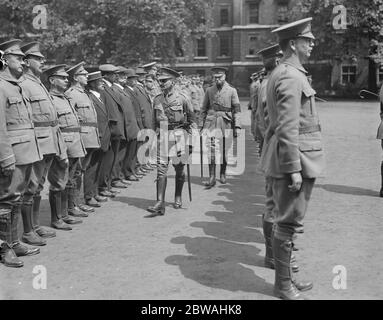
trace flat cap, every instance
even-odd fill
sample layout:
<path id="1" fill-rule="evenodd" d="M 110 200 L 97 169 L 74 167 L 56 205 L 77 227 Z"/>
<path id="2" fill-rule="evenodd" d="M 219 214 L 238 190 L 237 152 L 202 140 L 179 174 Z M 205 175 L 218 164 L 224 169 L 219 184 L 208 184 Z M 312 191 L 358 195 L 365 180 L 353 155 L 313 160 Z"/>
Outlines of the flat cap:
<path id="1" fill-rule="evenodd" d="M 73 77 L 73 76 L 78 75 L 86 75 L 89 73 L 84 69 L 85 62 L 81 62 L 76 65 L 66 70 L 66 71 L 69 75 Z"/>
<path id="2" fill-rule="evenodd" d="M 178 72 L 170 68 L 164 67 L 162 67 L 159 72 L 158 80 L 172 79 L 177 78 L 181 76 Z"/>
<path id="3" fill-rule="evenodd" d="M 226 74 L 228 71 L 228 69 L 224 67 L 213 67 L 211 70 L 214 75 L 215 76 L 219 76 L 223 74 Z"/>
<path id="4" fill-rule="evenodd" d="M 274 44 L 274 45 L 267 47 L 263 49 L 258 52 L 256 53 L 264 58 L 269 58 L 278 56 L 282 56 L 283 54 L 280 49 L 279 44 Z"/>
<path id="5" fill-rule="evenodd" d="M 102 71 L 97 71 L 95 72 L 89 73 L 88 76 L 88 83 L 93 81 L 98 80 L 103 78 L 101 72 Z"/>
<path id="6" fill-rule="evenodd" d="M 125 73 L 127 78 L 138 78 L 138 76 L 135 71 L 134 69 L 130 68 L 128 68 Z"/>
<path id="7" fill-rule="evenodd" d="M 4 55 L 9 54 L 17 55 L 21 56 L 25 56 L 23 52 L 21 51 L 20 46 L 20 45 L 22 41 L 19 39 L 13 39 L 6 42 L 1 43 L 0 46 L 0 50 L 4 52 Z"/>
<path id="8" fill-rule="evenodd" d="M 103 73 L 114 73 L 118 72 L 119 68 L 112 64 L 103 64 L 99 66 L 99 71 L 101 71 Z"/>
<path id="9" fill-rule="evenodd" d="M 137 75 L 146 75 L 147 73 L 143 68 L 139 67 L 135 69 L 135 71 Z"/>
<path id="10" fill-rule="evenodd" d="M 43 73 L 47 78 L 51 77 L 52 76 L 61 76 L 68 77 L 69 75 L 65 70 L 66 66 L 65 64 L 61 64 L 59 65 L 55 65 L 44 70 Z"/>
<path id="11" fill-rule="evenodd" d="M 306 38 L 315 39 L 315 38 L 311 31 L 311 25 L 312 17 L 302 19 L 282 26 L 276 29 L 272 30 L 272 34 L 273 33 L 277 34 L 280 41 L 283 40 L 292 39 L 302 37 Z"/>
<path id="12" fill-rule="evenodd" d="M 146 64 L 142 66 L 142 68 L 147 69 L 152 67 L 158 63 L 156 62 L 153 62 Z"/>
<path id="13" fill-rule="evenodd" d="M 45 58 L 43 54 L 40 51 L 40 43 L 38 42 L 31 42 L 22 46 L 21 45 L 21 50 L 24 52 L 25 56 L 29 56 L 30 55 L 42 58 Z"/>

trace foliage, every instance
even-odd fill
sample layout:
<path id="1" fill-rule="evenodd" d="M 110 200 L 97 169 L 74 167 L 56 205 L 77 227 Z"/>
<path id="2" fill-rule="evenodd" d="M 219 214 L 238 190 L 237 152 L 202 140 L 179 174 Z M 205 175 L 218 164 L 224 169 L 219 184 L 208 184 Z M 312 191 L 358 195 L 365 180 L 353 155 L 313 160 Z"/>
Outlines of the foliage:
<path id="1" fill-rule="evenodd" d="M 41 4 L 41 0 L 0 0 L 0 16 L 1 36 L 4 41 L 10 38 L 20 38 L 24 40 L 38 40 L 43 44 L 44 52 L 49 59 L 53 59 L 57 62 L 71 62 L 84 60 L 89 64 L 95 64 L 107 62 L 121 64 L 143 63 L 159 57 L 165 62 L 174 61 L 177 45 L 180 44 L 181 48 L 186 48 L 191 35 L 204 36 L 209 32 L 210 20 L 204 18 L 209 7 L 213 5 L 214 0 L 87 0 L 83 1 L 49 0 L 43 1 L 47 5 L 48 19 L 48 30 L 33 30 L 32 21 L 35 16 L 32 12 L 34 6 Z"/>

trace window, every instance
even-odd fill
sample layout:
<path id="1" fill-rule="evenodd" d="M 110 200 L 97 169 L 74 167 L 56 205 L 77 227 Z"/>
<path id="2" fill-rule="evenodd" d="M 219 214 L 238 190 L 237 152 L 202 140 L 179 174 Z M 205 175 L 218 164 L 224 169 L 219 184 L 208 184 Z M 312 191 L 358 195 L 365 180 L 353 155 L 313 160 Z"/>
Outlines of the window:
<path id="1" fill-rule="evenodd" d="M 206 55 L 206 39 L 204 38 L 200 38 L 202 39 L 197 39 L 197 57 L 205 57 Z"/>
<path id="2" fill-rule="evenodd" d="M 344 84 L 352 84 L 356 82 L 357 66 L 355 65 L 342 65 L 341 79 L 341 83 Z"/>
<path id="3" fill-rule="evenodd" d="M 280 24 L 287 23 L 288 21 L 288 5 L 283 3 L 278 5 L 277 14 L 278 23 Z"/>
<path id="4" fill-rule="evenodd" d="M 228 26 L 229 24 L 229 7 L 221 7 L 220 10 L 220 26 Z"/>
<path id="5" fill-rule="evenodd" d="M 230 56 L 230 39 L 229 35 L 220 35 L 219 38 L 219 56 Z"/>
<path id="6" fill-rule="evenodd" d="M 257 41 L 258 39 L 256 35 L 249 35 L 249 48 L 248 55 L 254 56 L 255 54 L 256 56 L 257 48 Z"/>
<path id="7" fill-rule="evenodd" d="M 249 20 L 249 24 L 258 24 L 259 22 L 259 7 L 258 3 L 249 3 L 249 8 L 248 12 Z"/>

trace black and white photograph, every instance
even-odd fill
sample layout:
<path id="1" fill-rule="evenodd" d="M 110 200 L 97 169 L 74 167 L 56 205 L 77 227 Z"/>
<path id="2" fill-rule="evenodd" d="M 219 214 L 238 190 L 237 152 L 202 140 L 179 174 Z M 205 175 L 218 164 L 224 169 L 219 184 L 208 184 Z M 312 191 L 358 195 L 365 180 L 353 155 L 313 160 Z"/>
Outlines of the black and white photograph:
<path id="1" fill-rule="evenodd" d="M 140 319 L 151 317 L 179 318 L 216 316 L 245 319 L 256 307 L 245 303 L 269 300 L 383 300 L 383 294 L 383 39 L 383 0 L 19 0 L 0 0 L 0 301 L 19 300 L 110 300 L 137 301 L 131 311 Z"/>

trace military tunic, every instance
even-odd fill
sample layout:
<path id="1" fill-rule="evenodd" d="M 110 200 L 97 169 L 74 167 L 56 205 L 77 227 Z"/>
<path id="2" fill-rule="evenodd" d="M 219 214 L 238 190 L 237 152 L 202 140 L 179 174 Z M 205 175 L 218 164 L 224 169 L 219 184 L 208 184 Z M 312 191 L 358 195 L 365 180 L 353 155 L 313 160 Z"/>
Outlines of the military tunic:
<path id="1" fill-rule="evenodd" d="M 81 127 L 81 137 L 83 142 L 86 149 L 96 149 L 100 148 L 100 143 L 97 120 L 97 115 L 96 111 L 92 102 L 86 93 L 84 89 L 79 86 L 72 86 L 67 90 L 65 94 L 77 112 L 78 117 L 80 121 Z"/>
<path id="2" fill-rule="evenodd" d="M 227 154 L 233 143 L 233 131 L 228 131 L 236 128 L 241 129 L 240 116 L 240 104 L 237 92 L 237 90 L 225 82 L 220 89 L 215 85 L 207 89 L 201 111 L 201 117 L 203 124 L 203 129 L 211 139 L 206 139 L 206 144 L 210 152 L 208 152 L 208 156 L 210 163 L 217 163 L 216 155 L 218 155 L 219 163 L 223 164 L 227 163 Z M 220 154 L 219 142 L 221 137 L 223 138 L 223 146 L 225 151 L 223 155 Z M 217 136 L 218 134 L 222 137 Z"/>
<path id="3" fill-rule="evenodd" d="M 62 166 L 59 161 L 54 160 L 48 174 L 48 180 L 50 183 L 50 190 L 55 191 L 63 190 L 66 188 L 74 188 L 76 179 L 74 176 L 79 164 L 79 160 L 87 154 L 81 138 L 80 131 L 80 124 L 76 112 L 64 94 L 60 94 L 55 92 L 50 92 L 52 100 L 57 112 L 59 124 L 63 138 L 66 144 L 69 161 L 69 167 Z"/>
<path id="4" fill-rule="evenodd" d="M 188 159 L 186 158 L 189 154 L 191 141 L 190 133 L 192 128 L 197 128 L 191 104 L 188 99 L 174 88 L 167 95 L 161 94 L 154 98 L 154 121 L 153 128 L 155 128 L 158 138 L 157 159 L 159 176 L 166 176 L 168 168 L 168 163 L 171 158 L 173 162 L 173 166 L 178 166 L 177 170 L 183 170 L 184 165 Z M 169 136 L 166 135 L 166 130 L 168 130 Z"/>
<path id="5" fill-rule="evenodd" d="M 32 109 L 20 84 L 21 81 L 12 78 L 5 73 L 0 71 L 0 164 L 1 170 L 15 164 L 16 168 L 11 176 L 5 176 L 0 169 L 0 209 L 5 208 L 9 208 L 20 203 L 23 195 L 31 178 L 32 164 L 42 159 L 35 133 L 32 117 Z"/>
<path id="6" fill-rule="evenodd" d="M 39 148 L 44 157 L 41 161 L 34 164 L 32 170 L 32 177 L 23 200 L 24 204 L 29 205 L 32 201 L 32 197 L 39 196 L 44 187 L 45 181 L 50 167 L 53 161 L 54 157 L 58 157 L 61 161 L 67 159 L 66 145 L 63 139 L 58 123 L 58 119 L 56 111 L 49 93 L 38 77 L 34 76 L 30 71 L 24 75 L 24 79 L 21 84 L 31 104 L 32 112 L 32 118 L 34 123 L 37 140 L 39 144 Z M 56 182 L 63 184 L 63 181 Z"/>
<path id="7" fill-rule="evenodd" d="M 307 80 L 307 73 L 296 56 L 292 56 L 281 60 L 280 65 L 276 67 L 270 76 L 267 87 L 267 105 L 270 123 L 265 136 L 265 144 L 261 160 L 266 176 L 272 177 L 272 190 L 275 204 L 278 209 L 275 213 L 275 237 L 283 241 L 287 240 L 293 241 L 298 233 L 303 233 L 303 221 L 314 185 L 315 181 L 324 168 L 324 153 L 323 149 L 320 124 L 315 105 L 315 92 Z M 298 192 L 291 192 L 289 188 L 292 173 L 301 173 L 303 180 L 301 188 Z"/>

